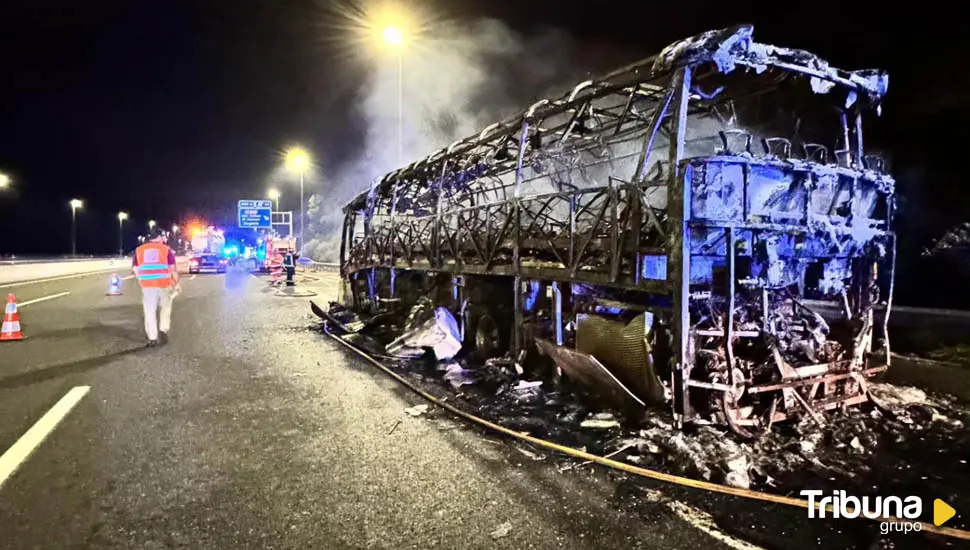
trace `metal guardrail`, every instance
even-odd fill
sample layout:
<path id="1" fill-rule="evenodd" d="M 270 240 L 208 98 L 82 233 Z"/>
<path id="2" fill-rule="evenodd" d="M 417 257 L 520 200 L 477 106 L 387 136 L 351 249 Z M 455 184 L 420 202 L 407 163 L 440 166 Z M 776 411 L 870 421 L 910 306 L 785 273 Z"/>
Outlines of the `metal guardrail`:
<path id="1" fill-rule="evenodd" d="M 340 272 L 340 264 L 338 263 L 317 262 L 312 260 L 306 259 L 308 260 L 303 261 L 304 267 L 307 271 L 314 272 Z"/>
<path id="2" fill-rule="evenodd" d="M 79 262 L 97 260 L 103 260 L 118 259 L 122 257 L 115 255 L 113 256 L 85 256 L 65 257 L 61 256 L 57 257 L 18 257 L 14 256 L 6 257 L 0 257 L 0 266 L 11 265 L 24 265 L 46 263 L 58 263 Z"/>

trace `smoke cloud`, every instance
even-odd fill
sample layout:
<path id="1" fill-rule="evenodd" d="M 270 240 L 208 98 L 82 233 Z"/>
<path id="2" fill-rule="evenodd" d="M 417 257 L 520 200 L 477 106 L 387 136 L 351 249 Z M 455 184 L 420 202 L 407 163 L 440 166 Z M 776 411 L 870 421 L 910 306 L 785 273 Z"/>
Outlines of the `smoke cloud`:
<path id="1" fill-rule="evenodd" d="M 322 193 L 311 196 L 308 203 L 308 242 L 303 253 L 318 261 L 334 262 L 338 258 L 343 204 L 384 174 L 423 157 L 462 138 L 478 133 L 486 126 L 521 111 L 540 98 L 558 94 L 582 80 L 591 71 L 593 62 L 602 62 L 613 53 L 580 51 L 575 41 L 564 31 L 550 30 L 528 36 L 515 32 L 499 20 L 487 19 L 453 24 L 434 29 L 434 35 L 405 52 L 401 60 L 402 76 L 400 89 L 403 108 L 402 155 L 398 159 L 398 58 L 380 60 L 360 90 L 356 107 L 361 123 L 367 128 L 357 156 L 318 178 Z"/>

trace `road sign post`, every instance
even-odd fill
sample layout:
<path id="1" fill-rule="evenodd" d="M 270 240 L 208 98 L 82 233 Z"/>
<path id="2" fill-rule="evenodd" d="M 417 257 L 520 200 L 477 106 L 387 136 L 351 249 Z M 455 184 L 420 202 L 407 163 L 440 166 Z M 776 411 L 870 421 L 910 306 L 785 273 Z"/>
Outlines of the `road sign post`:
<path id="1" fill-rule="evenodd" d="M 272 200 L 240 200 L 238 203 L 238 226 L 241 228 L 266 229 L 272 228 Z"/>
<path id="2" fill-rule="evenodd" d="M 286 236 L 290 237 L 294 236 L 293 229 L 293 211 L 285 211 L 281 212 L 272 212 L 272 226 L 286 226 L 288 229 Z"/>

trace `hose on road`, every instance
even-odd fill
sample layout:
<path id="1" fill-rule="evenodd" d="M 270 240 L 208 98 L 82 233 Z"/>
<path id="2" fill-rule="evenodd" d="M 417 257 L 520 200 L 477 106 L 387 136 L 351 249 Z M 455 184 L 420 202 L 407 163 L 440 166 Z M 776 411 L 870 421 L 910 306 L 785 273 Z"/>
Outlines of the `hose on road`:
<path id="1" fill-rule="evenodd" d="M 806 500 L 767 493 L 682 477 L 632 465 L 589 453 L 584 451 L 515 431 L 469 413 L 449 404 L 422 390 L 408 380 L 360 349 L 331 332 L 328 323 L 324 320 L 324 332 L 333 339 L 378 368 L 412 391 L 439 407 L 457 416 L 487 429 L 539 447 L 638 476 L 701 490 L 755 500 L 808 509 L 811 504 Z M 970 531 L 937 526 L 923 522 L 922 532 L 970 541 Z M 873 519 L 873 521 L 896 523 L 910 523 L 906 520 L 892 517 Z"/>

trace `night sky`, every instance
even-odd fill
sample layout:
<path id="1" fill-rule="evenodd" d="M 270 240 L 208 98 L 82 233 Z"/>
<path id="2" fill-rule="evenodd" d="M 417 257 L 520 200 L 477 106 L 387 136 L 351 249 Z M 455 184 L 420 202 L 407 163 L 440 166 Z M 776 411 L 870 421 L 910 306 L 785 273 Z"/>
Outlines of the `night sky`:
<path id="1" fill-rule="evenodd" d="M 70 250 L 70 198 L 79 197 L 87 203 L 79 218 L 79 253 L 107 253 L 117 250 L 117 211 L 131 213 L 129 240 L 150 218 L 167 225 L 197 215 L 212 219 L 232 212 L 236 199 L 265 197 L 268 176 L 278 169 L 281 149 L 294 141 L 308 147 L 323 164 L 337 164 L 351 155 L 360 131 L 349 108 L 362 69 L 350 66 L 334 52 L 335 3 L 310 0 L 187 0 L 67 1 L 7 0 L 0 4 L 0 170 L 16 179 L 13 189 L 0 192 L 0 253 L 53 254 Z M 690 2 L 555 2 L 547 0 L 436 0 L 435 11 L 451 18 L 497 17 L 525 35 L 550 27 L 567 30 L 577 42 L 593 44 L 626 59 L 644 57 L 685 36 L 741 22 L 754 23 L 756 40 L 811 50 L 842 69 L 880 67 L 890 70 L 890 89 L 881 121 L 866 138 L 891 156 L 901 195 L 904 247 L 916 252 L 955 224 L 970 218 L 970 185 L 959 171 L 966 149 L 970 101 L 966 63 L 967 44 L 956 16 L 934 21 L 924 3 L 922 14 L 854 8 L 847 3 L 746 4 Z"/>

